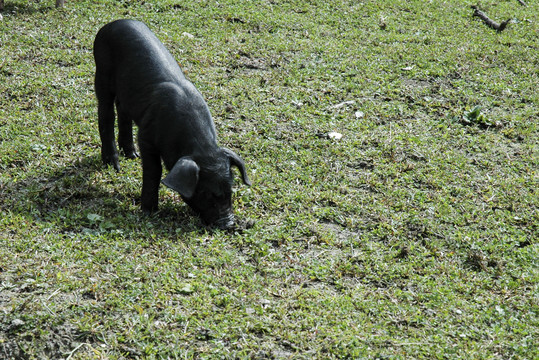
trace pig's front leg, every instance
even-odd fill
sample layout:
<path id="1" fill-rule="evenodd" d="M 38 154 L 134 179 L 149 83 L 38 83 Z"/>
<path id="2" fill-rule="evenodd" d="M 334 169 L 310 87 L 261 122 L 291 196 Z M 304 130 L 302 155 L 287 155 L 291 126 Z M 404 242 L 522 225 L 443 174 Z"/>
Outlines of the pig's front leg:
<path id="1" fill-rule="evenodd" d="M 141 205 L 143 213 L 149 214 L 157 210 L 158 206 L 158 191 L 162 172 L 161 161 L 159 154 L 149 149 L 145 148 L 143 144 L 139 143 L 141 153 L 143 173 L 143 182 L 141 198 Z"/>

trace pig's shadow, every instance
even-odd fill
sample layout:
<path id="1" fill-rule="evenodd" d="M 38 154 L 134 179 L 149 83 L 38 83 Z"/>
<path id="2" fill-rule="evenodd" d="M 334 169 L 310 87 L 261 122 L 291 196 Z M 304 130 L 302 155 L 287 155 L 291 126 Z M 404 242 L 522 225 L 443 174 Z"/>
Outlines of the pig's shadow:
<path id="1" fill-rule="evenodd" d="M 130 223 L 122 225 L 122 221 L 136 221 L 139 225 L 152 229 L 158 228 L 161 233 L 167 229 L 173 232 L 185 232 L 198 231 L 204 228 L 202 223 L 179 197 L 174 195 L 160 196 L 160 211 L 150 216 L 142 214 L 139 201 L 140 195 L 141 179 L 128 179 L 120 173 L 104 167 L 98 155 L 80 160 L 67 166 L 52 169 L 36 176 L 0 184 L 0 209 L 26 217 L 31 221 L 52 223 L 60 227 L 68 227 L 71 233 L 96 225 L 90 214 L 97 215 L 99 219 L 113 219 L 115 228 L 129 227 Z M 111 178 L 115 177 L 124 178 L 123 183 Z"/>

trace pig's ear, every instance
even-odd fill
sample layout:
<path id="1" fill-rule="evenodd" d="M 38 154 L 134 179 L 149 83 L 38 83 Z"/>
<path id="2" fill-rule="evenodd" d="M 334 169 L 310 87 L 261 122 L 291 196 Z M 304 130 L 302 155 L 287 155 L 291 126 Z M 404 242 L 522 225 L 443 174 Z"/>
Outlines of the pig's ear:
<path id="1" fill-rule="evenodd" d="M 196 162 L 187 157 L 181 157 L 176 163 L 165 178 L 161 181 L 164 185 L 181 194 L 184 198 L 189 199 L 194 195 L 199 176 L 199 171 L 200 169 Z"/>
<path id="2" fill-rule="evenodd" d="M 247 175 L 244 162 L 238 155 L 231 150 L 229 149 L 223 148 L 223 150 L 228 157 L 229 157 L 231 164 L 235 166 L 239 169 L 242 176 L 242 180 L 246 185 L 251 186 L 251 183 Z"/>

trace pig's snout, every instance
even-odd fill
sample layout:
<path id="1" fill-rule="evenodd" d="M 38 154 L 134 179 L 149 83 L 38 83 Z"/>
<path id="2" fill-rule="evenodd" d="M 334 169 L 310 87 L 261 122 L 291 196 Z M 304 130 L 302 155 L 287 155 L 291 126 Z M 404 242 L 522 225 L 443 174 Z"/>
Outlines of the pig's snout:
<path id="1" fill-rule="evenodd" d="M 214 226 L 222 230 L 225 230 L 231 228 L 234 224 L 234 215 L 232 214 L 228 214 L 220 218 L 214 222 Z"/>

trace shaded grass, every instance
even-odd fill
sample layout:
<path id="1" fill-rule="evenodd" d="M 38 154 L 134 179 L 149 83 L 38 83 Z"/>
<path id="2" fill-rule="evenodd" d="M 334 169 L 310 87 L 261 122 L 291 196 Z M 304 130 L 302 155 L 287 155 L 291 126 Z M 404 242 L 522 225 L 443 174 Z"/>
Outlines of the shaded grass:
<path id="1" fill-rule="evenodd" d="M 246 1 L 71 2 L 58 11 L 47 1 L 8 1 L 0 25 L 0 310 L 0 358 L 13 358 L 345 358 L 536 358 L 538 262 L 537 49 L 537 6 L 519 7 L 517 2 L 482 3 L 491 17 L 516 19 L 498 35 L 471 17 L 471 10 L 463 3 L 386 2 Z M 92 41 L 100 25 L 122 16 L 144 20 L 171 51 L 209 103 L 222 145 L 235 149 L 246 161 L 253 188 L 235 187 L 234 202 L 237 216 L 255 224 L 233 232 L 211 231 L 205 228 L 173 192 L 160 190 L 160 213 L 148 218 L 139 213 L 140 161 L 122 160 L 119 173 L 100 165 L 93 79 Z M 464 122 L 462 117 L 477 105 L 494 126 Z M 326 135 L 335 130 L 344 136 L 334 141 Z"/>

